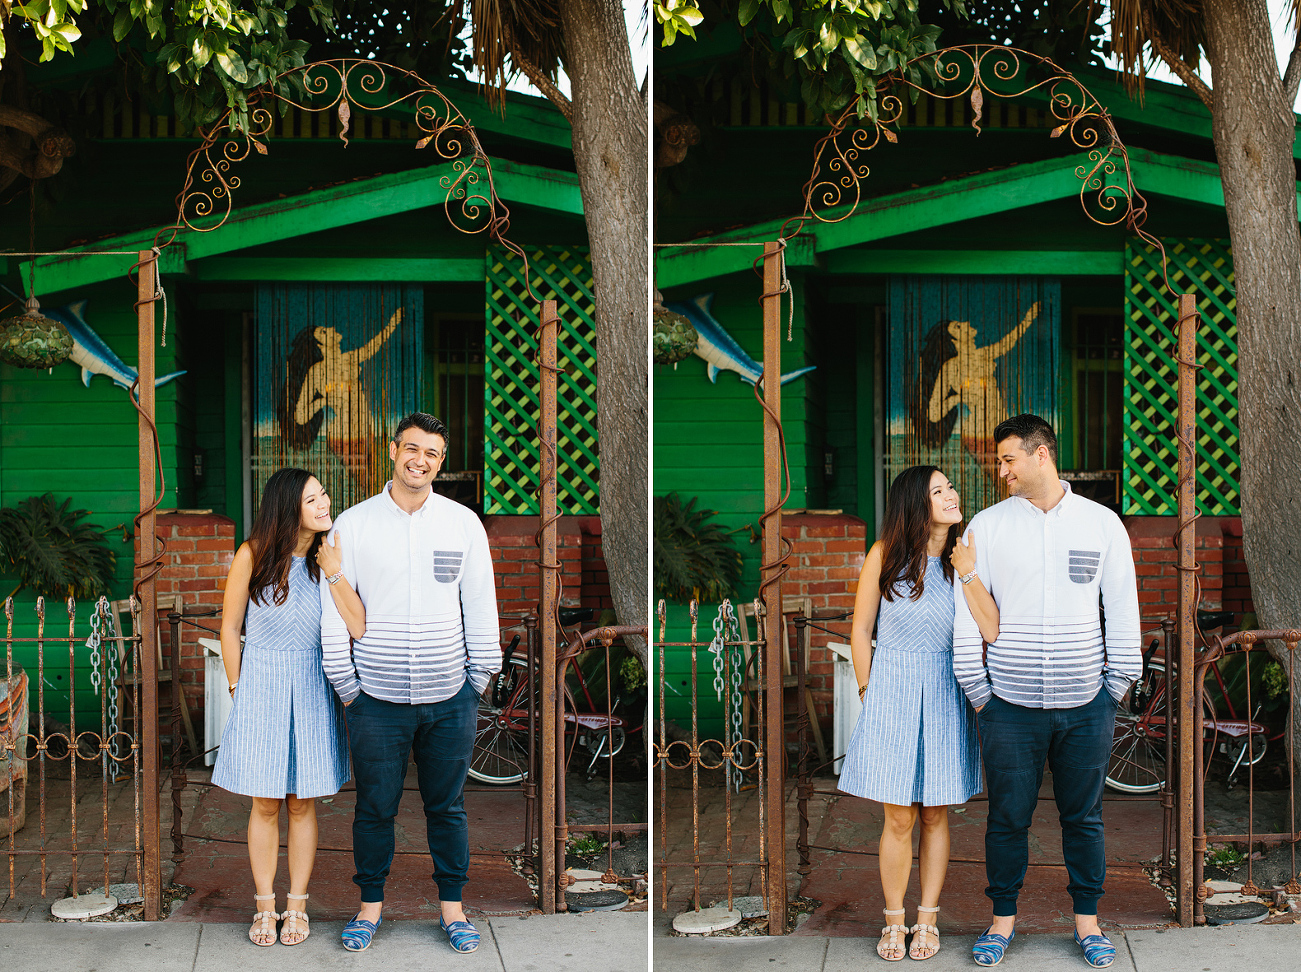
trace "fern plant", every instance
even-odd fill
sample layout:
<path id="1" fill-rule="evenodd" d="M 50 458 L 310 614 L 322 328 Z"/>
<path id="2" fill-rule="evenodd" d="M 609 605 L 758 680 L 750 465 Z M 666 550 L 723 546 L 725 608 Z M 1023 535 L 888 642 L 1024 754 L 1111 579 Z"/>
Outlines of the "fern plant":
<path id="1" fill-rule="evenodd" d="M 717 602 L 733 594 L 740 580 L 742 569 L 742 558 L 730 534 L 713 519 L 713 511 L 694 509 L 698 499 L 693 497 L 684 504 L 676 492 L 665 496 L 655 498 L 653 531 L 654 581 L 657 595 L 675 601 L 699 600 Z"/>
<path id="2" fill-rule="evenodd" d="M 90 598 L 106 592 L 114 572 L 116 553 L 109 547 L 107 534 L 84 521 L 91 511 L 70 509 L 71 498 L 59 503 L 51 493 L 20 500 L 14 507 L 0 508 L 0 571 L 17 575 L 19 584 L 10 595 L 25 587 L 49 598 Z"/>

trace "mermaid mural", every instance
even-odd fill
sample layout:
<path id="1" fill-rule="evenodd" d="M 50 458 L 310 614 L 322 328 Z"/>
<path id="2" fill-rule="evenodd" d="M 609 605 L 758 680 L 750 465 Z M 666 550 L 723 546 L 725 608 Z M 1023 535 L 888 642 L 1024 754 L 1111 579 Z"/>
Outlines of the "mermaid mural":
<path id="1" fill-rule="evenodd" d="M 977 510 L 1002 498 L 991 431 L 1008 415 L 1030 410 L 1045 416 L 1056 414 L 1060 305 L 1060 283 L 1051 277 L 894 277 L 891 283 L 889 365 L 886 376 L 888 408 L 886 468 L 889 476 L 910 465 L 934 464 L 947 469 L 966 506 Z"/>
<path id="2" fill-rule="evenodd" d="M 423 291 L 419 287 L 395 285 L 276 285 L 259 288 L 257 334 L 254 493 L 271 471 L 283 465 L 302 465 L 316 472 L 339 509 L 379 491 L 386 477 L 387 438 L 398 417 L 418 408 L 423 346 Z"/>

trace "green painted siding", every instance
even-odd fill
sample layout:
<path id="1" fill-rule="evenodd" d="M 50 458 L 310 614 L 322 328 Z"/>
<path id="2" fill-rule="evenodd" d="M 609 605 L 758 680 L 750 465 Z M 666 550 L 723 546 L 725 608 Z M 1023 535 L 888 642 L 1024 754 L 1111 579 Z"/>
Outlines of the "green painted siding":
<path id="1" fill-rule="evenodd" d="M 685 498 L 698 497 L 698 507 L 719 511 L 718 521 L 732 529 L 745 562 L 739 601 L 753 598 L 758 588 L 760 548 L 750 541 L 749 525 L 757 533 L 763 506 L 763 412 L 750 387 L 733 372 L 721 372 L 713 385 L 708 380 L 705 361 L 694 355 L 676 366 L 654 367 L 654 495 L 677 492 Z M 791 470 L 790 507 L 810 506 L 810 472 L 816 473 L 816 489 L 821 492 L 821 402 L 825 393 L 805 377 L 783 386 L 782 418 Z M 712 315 L 756 361 L 762 358 L 762 317 L 758 302 L 760 281 L 748 271 L 715 281 Z M 666 659 L 667 717 L 683 726 L 690 726 L 690 654 L 685 649 L 671 651 Z M 782 372 L 821 362 L 807 355 L 804 275 L 790 273 L 796 302 L 791 341 L 782 343 Z M 700 713 L 702 733 L 715 737 L 721 730 L 721 707 L 712 694 L 712 658 L 706 652 L 701 661 Z M 668 605 L 668 641 L 687 641 L 689 636 L 689 615 L 686 605 Z M 717 604 L 702 606 L 701 637 L 710 639 Z M 665 293 L 666 303 L 693 298 L 703 291 L 694 289 Z M 783 338 L 786 332 L 788 304 L 783 300 Z M 810 470 L 810 449 L 816 451 L 816 467 Z M 812 433 L 811 412 L 820 412 Z"/>
<path id="2" fill-rule="evenodd" d="M 127 597 L 131 586 L 133 548 L 129 538 L 138 508 L 137 413 L 126 392 L 101 375 L 93 377 L 89 388 L 83 387 L 79 368 L 69 362 L 43 372 L 0 365 L 0 505 L 10 506 L 29 496 L 52 492 L 58 499 L 71 498 L 73 507 L 91 510 L 91 521 L 110 532 L 118 563 L 110 597 Z M 128 366 L 137 364 L 135 291 L 124 278 L 68 293 L 50 295 L 42 304 L 52 308 L 80 299 L 88 300 L 84 319 Z M 166 489 L 161 506 L 177 507 L 178 437 L 191 434 L 193 407 L 187 402 L 186 376 L 157 390 L 157 416 Z M 67 612 L 61 603 L 47 605 L 47 637 L 63 632 L 63 643 L 46 643 L 46 711 L 58 719 L 66 719 L 68 708 Z M 99 699 L 91 690 L 85 645 L 91 603 L 79 603 L 76 701 L 79 717 L 98 719 Z M 14 637 L 36 637 L 35 594 L 24 589 L 15 595 Z M 178 356 L 176 300 L 170 306 L 169 347 L 156 349 L 159 374 L 185 367 Z M 29 670 L 35 707 L 37 646 L 14 644 L 14 664 Z M 0 575 L 0 597 L 9 595 L 19 582 L 13 575 Z"/>

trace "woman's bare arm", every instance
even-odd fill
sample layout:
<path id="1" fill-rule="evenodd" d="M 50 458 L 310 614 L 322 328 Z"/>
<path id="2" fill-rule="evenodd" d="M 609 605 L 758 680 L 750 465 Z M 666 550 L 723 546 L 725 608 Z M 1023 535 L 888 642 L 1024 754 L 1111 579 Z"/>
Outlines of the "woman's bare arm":
<path id="1" fill-rule="evenodd" d="M 985 642 L 991 644 L 997 640 L 999 633 L 999 611 L 996 603 L 977 574 L 970 582 L 962 586 L 967 604 Z M 976 570 L 976 545 L 974 537 L 969 532 L 966 541 L 960 536 L 950 554 L 956 576 L 960 578 Z"/>
<path id="2" fill-rule="evenodd" d="M 871 639 L 879 608 L 881 596 L 879 583 L 882 563 L 882 543 L 876 542 L 869 550 L 860 572 L 851 627 L 851 654 L 856 678 L 860 691 L 868 684 L 872 660 L 872 650 Z"/>
<path id="3" fill-rule="evenodd" d="M 356 361 L 358 365 L 367 361 L 377 353 L 385 342 L 395 331 L 403 316 L 403 309 L 399 308 L 394 313 L 382 331 L 356 352 Z"/>
<path id="4" fill-rule="evenodd" d="M 347 578 L 343 560 L 342 538 L 336 532 L 333 545 L 328 536 L 323 539 L 316 556 L 320 569 L 327 578 L 337 573 L 344 573 L 340 580 L 328 586 L 335 605 L 347 628 L 350 636 L 354 641 L 362 639 L 366 631 L 365 606 Z"/>
<path id="5" fill-rule="evenodd" d="M 237 550 L 228 573 L 223 599 L 220 639 L 223 665 L 230 685 L 234 687 L 240 676 L 242 656 L 241 633 L 244 624 L 249 598 L 249 584 L 253 560 L 251 549 L 245 542 Z"/>

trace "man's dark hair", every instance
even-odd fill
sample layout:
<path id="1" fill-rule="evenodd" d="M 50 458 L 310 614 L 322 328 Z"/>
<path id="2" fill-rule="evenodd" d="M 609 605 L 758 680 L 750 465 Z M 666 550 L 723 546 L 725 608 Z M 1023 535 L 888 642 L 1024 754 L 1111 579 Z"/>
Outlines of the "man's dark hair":
<path id="1" fill-rule="evenodd" d="M 1041 445 L 1047 447 L 1051 459 L 1056 466 L 1058 453 L 1057 438 L 1051 425 L 1039 416 L 1029 413 L 1025 413 L 1006 419 L 994 428 L 993 438 L 996 445 L 1011 437 L 1019 437 L 1022 442 L 1022 447 L 1027 454 L 1033 454 Z"/>
<path id="2" fill-rule="evenodd" d="M 440 436 L 444 439 L 445 447 L 450 444 L 450 437 L 446 425 L 438 418 L 430 414 L 422 412 L 414 412 L 402 419 L 394 432 L 393 439 L 395 443 L 400 442 L 402 433 L 410 428 L 416 428 L 428 434 L 435 434 Z"/>

